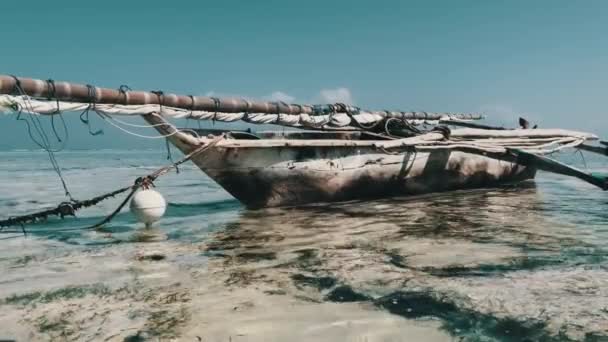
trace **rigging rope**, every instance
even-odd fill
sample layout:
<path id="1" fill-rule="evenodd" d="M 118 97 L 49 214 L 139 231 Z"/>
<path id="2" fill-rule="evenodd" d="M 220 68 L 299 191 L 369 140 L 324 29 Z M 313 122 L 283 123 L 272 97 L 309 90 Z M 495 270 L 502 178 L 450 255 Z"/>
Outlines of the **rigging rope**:
<path id="1" fill-rule="evenodd" d="M 27 223 L 34 223 L 38 221 L 45 220 L 50 216 L 58 216 L 61 218 L 68 216 L 75 216 L 75 212 L 80 209 L 93 206 L 109 198 L 131 190 L 127 196 L 113 212 L 98 223 L 81 229 L 92 229 L 97 228 L 111 221 L 122 209 L 137 190 L 143 187 L 153 186 L 153 182 L 159 177 L 166 174 L 173 168 L 177 169 L 182 164 L 206 151 L 217 144 L 221 140 L 225 137 L 223 134 L 216 137 L 208 143 L 197 148 L 179 160 L 168 165 L 164 166 L 145 176 L 137 178 L 133 184 L 93 198 L 88 200 L 80 201 L 72 199 L 70 202 L 62 202 L 57 207 L 22 216 L 10 217 L 4 220 L 0 220 L 0 232 L 7 233 L 12 233 L 15 231 L 2 231 L 3 227 L 16 226 L 22 226 Z"/>
<path id="2" fill-rule="evenodd" d="M 117 119 L 114 118 L 106 114 L 97 112 L 102 115 L 99 116 L 106 122 L 124 132 L 130 135 L 142 138 L 151 139 L 160 139 L 169 137 L 176 134 L 180 132 L 181 131 L 177 130 L 169 134 L 165 135 L 147 136 L 132 132 L 114 123 L 113 121 L 118 122 Z"/>
<path id="3" fill-rule="evenodd" d="M 69 137 L 67 127 L 62 116 L 62 120 L 66 134 L 65 140 L 63 142 L 61 147 L 57 150 L 52 149 L 49 140 L 42 123 L 37 115 L 33 115 L 33 107 L 29 101 L 29 96 L 25 94 L 17 77 L 11 76 L 16 80 L 14 92 L 18 92 L 24 98 L 27 111 L 27 116 L 25 120 L 20 116 L 23 112 L 21 106 L 19 106 L 19 111 L 17 115 L 17 120 L 26 122 L 30 138 L 34 143 L 47 152 L 49 159 L 54 170 L 60 179 L 63 188 L 66 196 L 71 200 L 74 200 L 67 186 L 67 184 L 62 174 L 60 166 L 55 157 L 54 153 L 62 150 L 65 146 Z M 42 141 L 37 140 L 33 135 L 31 130 L 31 126 L 34 127 L 41 140 Z M 48 84 L 54 88 L 54 82 L 49 79 Z M 58 99 L 56 110 L 60 110 Z M 28 117 L 32 121 L 32 126 L 27 119 Z M 57 138 L 60 142 L 59 136 L 57 134 Z M 57 133 L 53 125 L 54 132 Z M 28 104 L 30 108 L 27 108 Z"/>
<path id="4" fill-rule="evenodd" d="M 173 164 L 173 157 L 172 159 L 171 149 L 170 145 L 169 140 L 167 137 L 165 140 L 167 152 L 167 160 L 171 161 Z M 180 174 L 180 171 L 178 167 L 176 167 L 176 173 Z"/>
<path id="5" fill-rule="evenodd" d="M 87 83 L 87 88 L 89 100 L 90 101 L 88 105 L 79 116 L 81 121 L 82 122 L 87 125 L 88 129 L 90 135 L 95 136 L 104 134 L 102 129 L 98 130 L 94 132 L 92 131 L 90 123 L 89 114 L 90 110 L 95 111 L 95 106 L 97 94 L 96 92 L 96 88 L 88 84 Z"/>

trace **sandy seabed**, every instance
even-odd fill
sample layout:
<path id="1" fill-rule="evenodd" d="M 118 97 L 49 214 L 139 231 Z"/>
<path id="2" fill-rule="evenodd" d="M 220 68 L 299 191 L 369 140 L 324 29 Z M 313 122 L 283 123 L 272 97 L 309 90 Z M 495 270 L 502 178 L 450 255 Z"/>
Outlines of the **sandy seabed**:
<path id="1" fill-rule="evenodd" d="M 274 260 L 253 253 L 234 257 L 251 259 L 247 266 L 229 257 L 204 257 L 207 245 L 178 243 L 166 241 L 119 244 L 98 248 L 71 247 L 67 251 L 64 244 L 24 237 L 4 244 L 2 252 L 3 273 L 0 292 L 4 302 L 0 314 L 0 337 L 22 341 L 64 340 L 69 341 L 134 341 L 147 340 L 208 341 L 401 341 L 405 340 L 450 341 L 450 335 L 439 330 L 439 322 L 432 320 L 411 320 L 390 314 L 366 302 L 335 303 L 323 301 L 324 290 L 313 284 L 296 287 L 291 279 L 295 273 L 286 265 L 301 257 L 296 253 L 292 259 Z M 281 265 L 285 268 L 277 272 L 275 267 Z"/>

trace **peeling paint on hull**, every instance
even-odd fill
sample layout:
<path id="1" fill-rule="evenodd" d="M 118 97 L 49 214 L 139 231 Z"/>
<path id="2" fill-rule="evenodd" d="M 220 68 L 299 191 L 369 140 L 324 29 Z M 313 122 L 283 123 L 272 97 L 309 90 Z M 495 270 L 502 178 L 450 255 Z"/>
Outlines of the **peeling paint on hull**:
<path id="1" fill-rule="evenodd" d="M 407 152 L 397 155 L 381 153 L 372 148 L 347 146 L 341 147 L 285 147 L 260 147 L 232 148 L 216 147 L 207 151 L 204 155 L 193 158 L 194 163 L 232 195 L 249 208 L 287 206 L 320 202 L 330 202 L 421 194 L 454 190 L 490 187 L 534 178 L 536 170 L 512 163 L 469 153 L 443 150 L 431 152 Z M 189 146 L 174 142 L 185 154 L 193 150 Z"/>

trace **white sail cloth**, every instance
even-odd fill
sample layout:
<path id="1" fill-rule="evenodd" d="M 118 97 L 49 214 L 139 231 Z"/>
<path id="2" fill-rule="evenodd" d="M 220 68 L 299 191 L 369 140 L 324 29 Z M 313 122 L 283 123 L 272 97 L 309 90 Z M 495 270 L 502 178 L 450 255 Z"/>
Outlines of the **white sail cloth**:
<path id="1" fill-rule="evenodd" d="M 517 149 L 531 153 L 544 154 L 551 154 L 570 147 L 575 147 L 588 140 L 598 139 L 595 135 L 589 133 L 557 129 L 529 129 L 507 130 L 490 130 L 465 128 L 452 130 L 448 140 L 443 132 L 433 131 L 412 137 L 390 140 L 296 139 L 285 138 L 281 139 L 224 139 L 218 142 L 216 146 L 232 148 L 287 146 L 294 147 L 336 147 L 340 146 L 359 147 L 371 147 L 388 154 L 403 153 L 399 150 L 414 148 L 420 151 L 442 149 L 452 150 L 467 149 L 487 153 L 507 153 L 509 149 Z M 153 114 L 146 117 L 146 121 L 155 126 L 163 136 L 177 135 L 189 144 L 196 146 L 209 143 L 216 137 L 201 137 L 196 134 L 193 135 L 176 127 L 157 114 Z"/>
<path id="2" fill-rule="evenodd" d="M 155 105 L 136 105 L 94 104 L 60 101 L 39 100 L 26 96 L 0 95 L 0 113 L 12 113 L 19 112 L 37 115 L 52 115 L 64 112 L 81 112 L 88 109 L 109 116 L 137 116 L 151 114 L 159 115 L 165 118 L 189 118 L 197 120 L 211 120 L 227 122 L 242 121 L 257 124 L 274 124 L 286 126 L 306 128 L 352 128 L 352 120 L 350 116 L 344 113 L 335 113 L 326 115 L 246 113 L 231 113 L 200 111 L 192 111 L 171 107 Z M 490 149 L 518 146 L 539 153 L 550 153 L 563 148 L 576 146 L 587 140 L 595 140 L 598 136 L 588 133 L 557 129 L 511 130 L 492 130 L 467 128 L 452 130 L 449 145 L 454 143 Z M 384 119 L 391 112 L 362 112 L 351 115 L 358 123 L 365 125 L 371 125 Z M 384 148 L 398 147 L 406 140 L 398 139 L 381 143 Z M 445 143 L 432 142 L 436 148 L 446 148 Z M 447 115 L 442 120 L 463 121 Z M 421 120 L 431 124 L 435 124 L 439 121 Z M 310 140 L 305 144 L 312 144 Z"/>
<path id="3" fill-rule="evenodd" d="M 255 124 L 274 124 L 286 126 L 308 128 L 352 128 L 352 117 L 345 113 L 333 113 L 325 115 L 292 114 L 244 113 L 228 113 L 220 112 L 196 111 L 157 105 L 128 105 L 106 104 L 94 104 L 74 102 L 43 100 L 39 100 L 26 96 L 0 95 L 0 112 L 26 112 L 37 115 L 52 115 L 63 112 L 81 112 L 88 109 L 108 115 L 136 116 L 159 112 L 163 117 L 172 118 L 187 118 L 197 120 L 210 120 L 226 122 L 242 121 Z M 358 124 L 369 126 L 379 122 L 388 117 L 401 118 L 406 114 L 398 112 L 386 112 L 382 111 L 374 112 L 362 111 L 351 115 Z M 449 114 L 439 114 L 440 120 L 462 121 Z M 423 123 L 436 124 L 438 120 L 419 120 L 407 120 L 413 123 Z M 428 113 L 435 117 L 439 116 L 434 113 Z"/>
<path id="4" fill-rule="evenodd" d="M 93 104 L 60 101 L 38 100 L 25 96 L 0 95 L 0 113 L 29 113 L 35 115 L 52 115 L 64 112 L 79 112 L 90 110 L 109 116 L 135 116 L 153 114 L 166 118 L 189 118 L 199 120 L 212 120 L 228 122 L 241 121 L 258 124 L 273 124 L 296 127 L 311 128 L 351 128 L 352 120 L 348 114 L 336 113 L 326 115 L 245 113 L 230 113 L 199 111 L 192 111 L 171 107 L 155 105 L 137 105 Z M 440 149 L 462 147 L 473 148 L 490 152 L 506 152 L 505 148 L 520 148 L 529 152 L 544 154 L 556 152 L 564 148 L 578 146 L 586 140 L 598 139 L 595 135 L 588 133 L 557 129 L 493 130 L 467 128 L 452 130 L 449 141 L 437 141 L 443 139 L 443 135 L 435 132 L 426 135 L 434 138 L 429 141 L 425 141 L 425 135 L 416 137 L 378 142 L 366 141 L 337 141 L 335 144 L 370 145 L 383 149 L 412 146 L 422 149 Z M 361 112 L 351 116 L 361 124 L 370 125 L 385 119 L 391 112 Z M 300 143 L 310 146 L 317 144 L 327 145 L 330 141 L 324 140 L 291 141 L 291 145 Z M 173 129 L 170 135 L 176 134 L 181 131 L 164 120 L 164 124 L 170 125 Z M 265 142 L 266 146 L 285 143 L 275 140 Z M 458 121 L 458 119 L 446 115 L 442 120 Z M 204 143 L 206 138 L 188 136 L 189 139 L 198 139 Z M 238 141 L 239 146 L 245 146 L 248 141 Z M 226 141 L 222 144 L 230 144 L 233 142 Z"/>

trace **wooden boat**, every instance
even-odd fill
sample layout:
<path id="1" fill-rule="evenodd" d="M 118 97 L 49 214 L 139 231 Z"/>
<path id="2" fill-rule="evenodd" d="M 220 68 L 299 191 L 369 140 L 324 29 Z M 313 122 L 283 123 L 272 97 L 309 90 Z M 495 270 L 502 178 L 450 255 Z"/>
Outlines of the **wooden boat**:
<path id="1" fill-rule="evenodd" d="M 376 145 L 387 141 L 359 132 L 286 131 L 282 132 L 261 132 L 257 134 L 235 134 L 224 143 L 192 158 L 196 165 L 234 197 L 250 208 L 298 205 L 302 204 L 421 194 L 461 189 L 492 187 L 534 178 L 536 172 L 535 168 L 476 154 L 445 149 L 430 151 L 412 151 L 396 154 L 390 154 L 377 149 Z M 161 133 L 169 136 L 169 140 L 185 154 L 189 154 L 200 146 L 200 141 L 193 142 L 187 134 L 174 131 L 170 125 L 158 126 L 162 121 L 157 118 L 151 121 Z M 221 134 L 217 131 L 198 130 L 199 135 Z"/>
<path id="2" fill-rule="evenodd" d="M 76 84 L 28 79 L 0 75 L 0 95 L 0 110 L 39 115 L 53 115 L 70 111 L 95 112 L 103 119 L 125 131 L 113 117 L 120 115 L 140 115 L 165 138 L 187 155 L 203 171 L 236 198 L 250 208 L 293 205 L 440 192 L 460 189 L 483 188 L 533 179 L 537 169 L 577 177 L 606 190 L 608 185 L 605 177 L 581 171 L 544 156 L 569 147 L 606 154 L 606 147 L 586 145 L 585 141 L 598 139 L 594 134 L 556 129 L 504 129 L 468 123 L 462 119 L 479 119 L 477 115 L 454 115 L 410 112 L 368 111 L 342 104 L 333 104 L 318 106 L 286 104 L 281 102 L 255 102 L 239 99 L 222 99 L 149 92 L 116 90 Z M 238 120 L 258 124 L 273 124 L 299 128 L 295 131 L 250 133 L 245 132 L 178 129 L 168 121 L 169 117 L 233 122 Z M 395 136 L 387 128 L 390 120 L 396 120 L 410 130 L 408 134 Z M 411 127 L 417 119 L 427 124 L 433 122 L 435 129 L 423 132 Z M 378 132 L 373 130 L 379 123 L 384 129 Z M 200 153 L 196 152 L 204 146 L 209 147 Z"/>

